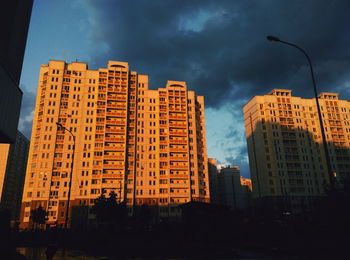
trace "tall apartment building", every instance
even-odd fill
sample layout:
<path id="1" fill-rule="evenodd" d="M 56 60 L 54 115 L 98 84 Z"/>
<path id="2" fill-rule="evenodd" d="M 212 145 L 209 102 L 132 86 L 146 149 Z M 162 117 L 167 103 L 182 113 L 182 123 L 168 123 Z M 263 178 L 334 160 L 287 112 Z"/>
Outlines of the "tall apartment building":
<path id="1" fill-rule="evenodd" d="M 299 97 L 292 97 L 292 90 L 274 89 L 267 95 L 254 97 L 243 107 L 250 166 L 253 188 L 253 197 L 273 201 L 281 210 L 304 211 L 308 208 L 314 199 L 325 194 L 325 189 L 329 183 L 329 175 L 327 168 L 315 99 L 306 99 Z M 332 93 L 320 93 L 319 98 L 331 163 L 332 172 L 336 175 L 338 183 L 350 177 L 350 155 L 349 151 L 350 139 L 350 102 L 338 99 L 338 94 Z"/>
<path id="2" fill-rule="evenodd" d="M 68 64 L 62 61 L 51 60 L 48 65 L 41 66 L 25 186 L 22 207 L 22 222 L 25 226 L 29 221 L 30 211 L 41 205 L 49 212 L 48 222 L 60 224 L 64 223 L 73 148 L 73 138 L 66 132 L 56 126 L 57 121 L 76 135 L 76 144 L 72 183 L 71 206 L 92 205 L 95 199 L 103 193 L 107 194 L 114 190 L 120 201 L 126 202 L 131 215 L 135 206 L 146 204 L 159 206 L 159 217 L 175 216 L 180 213 L 177 205 L 192 201 L 209 201 L 209 192 L 204 113 L 204 97 L 195 95 L 194 91 L 188 91 L 185 82 L 168 81 L 166 87 L 155 90 L 148 90 L 148 76 L 130 70 L 127 62 L 108 61 L 108 67 L 90 71 L 86 63 L 75 62 Z"/>
<path id="3" fill-rule="evenodd" d="M 23 134 L 18 131 L 14 144 L 0 144 L 0 210 L 6 209 L 10 211 L 12 220 L 19 220 L 25 174 L 27 164 L 27 160 L 29 148 L 29 141 Z"/>

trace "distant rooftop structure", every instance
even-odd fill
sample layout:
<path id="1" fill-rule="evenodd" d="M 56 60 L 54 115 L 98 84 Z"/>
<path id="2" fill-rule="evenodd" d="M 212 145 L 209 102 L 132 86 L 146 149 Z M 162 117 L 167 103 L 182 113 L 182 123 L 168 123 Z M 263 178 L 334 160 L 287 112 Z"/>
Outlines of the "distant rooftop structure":
<path id="1" fill-rule="evenodd" d="M 220 169 L 222 170 L 227 169 L 238 170 L 239 172 L 240 168 L 239 166 L 233 166 L 229 165 Z"/>
<path id="2" fill-rule="evenodd" d="M 282 96 L 287 97 L 291 97 L 292 95 L 292 90 L 284 89 L 273 89 L 267 94 L 269 95 Z M 338 100 L 339 94 L 337 93 L 323 92 L 318 95 L 319 98 L 326 99 Z"/>
<path id="3" fill-rule="evenodd" d="M 271 95 L 282 96 L 291 96 L 292 90 L 282 89 L 273 89 L 267 94 Z"/>
<path id="4" fill-rule="evenodd" d="M 327 99 L 338 100 L 339 95 L 340 94 L 336 93 L 323 92 L 319 94 L 318 97 L 320 98 Z"/>

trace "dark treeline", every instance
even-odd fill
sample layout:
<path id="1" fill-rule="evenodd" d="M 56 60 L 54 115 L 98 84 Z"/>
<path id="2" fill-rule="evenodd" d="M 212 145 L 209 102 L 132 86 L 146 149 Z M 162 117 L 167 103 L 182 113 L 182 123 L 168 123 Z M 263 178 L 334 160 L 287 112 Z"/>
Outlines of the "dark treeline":
<path id="1" fill-rule="evenodd" d="M 239 211 L 233 211 L 223 206 L 195 202 L 183 205 L 181 220 L 174 222 L 165 220 L 156 221 L 154 213 L 156 208 L 144 205 L 136 209 L 135 217 L 127 217 L 126 205 L 108 202 L 108 197 L 93 209 L 97 216 L 96 222 L 87 226 L 83 225 L 74 225 L 68 230 L 53 228 L 41 229 L 36 227 L 30 230 L 22 231 L 10 228 L 9 216 L 5 211 L 1 213 L 1 253 L 14 252 L 14 247 L 46 247 L 50 244 L 55 244 L 58 248 L 77 249 L 96 254 L 135 257 L 157 256 L 176 257 L 192 256 L 203 257 L 235 256 L 237 249 L 251 250 L 276 255 L 296 255 L 311 259 L 340 254 L 346 247 L 348 241 L 347 236 L 350 230 L 350 213 L 349 209 L 350 201 L 350 190 L 349 185 L 345 185 L 340 189 L 331 192 L 316 202 L 311 212 L 293 216 L 277 215 L 266 208 L 256 207 L 245 212 Z"/>

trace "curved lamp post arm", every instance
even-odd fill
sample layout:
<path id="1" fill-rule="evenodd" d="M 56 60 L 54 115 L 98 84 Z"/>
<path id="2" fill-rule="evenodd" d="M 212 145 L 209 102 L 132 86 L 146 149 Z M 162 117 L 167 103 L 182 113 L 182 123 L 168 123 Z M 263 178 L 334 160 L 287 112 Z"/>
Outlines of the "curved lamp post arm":
<path id="1" fill-rule="evenodd" d="M 65 131 L 69 132 L 72 137 L 73 137 L 73 140 L 75 140 L 75 136 L 72 132 L 72 131 L 67 128 L 60 123 L 58 122 L 56 122 L 56 125 L 61 128 Z"/>
<path id="2" fill-rule="evenodd" d="M 321 111 L 319 103 L 318 94 L 316 85 L 316 81 L 314 75 L 312 63 L 310 58 L 304 49 L 303 49 L 299 46 L 295 44 L 281 40 L 277 37 L 273 36 L 267 36 L 268 41 L 274 41 L 282 43 L 293 47 L 296 48 L 304 54 L 308 61 L 310 69 L 312 80 L 314 93 L 316 101 L 317 109 L 319 120 L 322 138 L 324 149 L 325 154 L 328 173 L 330 181 L 331 189 L 332 190 L 334 190 L 335 186 L 335 182 L 334 175 L 332 171 L 329 154 L 328 146 L 324 130 L 323 120 Z"/>

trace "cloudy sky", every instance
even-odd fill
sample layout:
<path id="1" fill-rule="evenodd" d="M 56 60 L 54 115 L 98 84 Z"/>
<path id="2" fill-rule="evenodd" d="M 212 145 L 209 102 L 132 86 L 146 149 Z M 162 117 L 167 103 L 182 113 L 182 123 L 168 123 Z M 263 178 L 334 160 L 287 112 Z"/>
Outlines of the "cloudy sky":
<path id="1" fill-rule="evenodd" d="M 222 164 L 240 165 L 243 176 L 249 176 L 249 170 L 243 120 L 242 107 L 252 96 L 266 94 L 273 88 L 283 88 L 292 89 L 295 96 L 312 97 L 311 80 L 305 58 L 296 49 L 266 40 L 267 35 L 275 35 L 284 40 L 296 43 L 308 51 L 314 64 L 317 83 L 320 91 L 339 92 L 342 99 L 350 99 L 350 1 L 306 0 L 229 0 L 134 0 L 35 0 L 31 20 L 21 80 L 21 87 L 24 92 L 19 129 L 30 137 L 34 104 L 40 65 L 45 64 L 51 59 L 88 62 L 90 68 L 105 67 L 108 60 L 128 61 L 131 69 L 150 76 L 150 88 L 154 89 L 165 86 L 166 80 L 175 80 L 186 81 L 190 89 L 205 97 L 208 155 L 217 159 Z"/>

